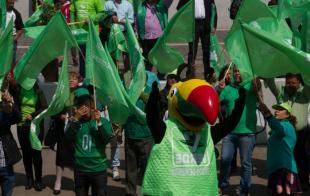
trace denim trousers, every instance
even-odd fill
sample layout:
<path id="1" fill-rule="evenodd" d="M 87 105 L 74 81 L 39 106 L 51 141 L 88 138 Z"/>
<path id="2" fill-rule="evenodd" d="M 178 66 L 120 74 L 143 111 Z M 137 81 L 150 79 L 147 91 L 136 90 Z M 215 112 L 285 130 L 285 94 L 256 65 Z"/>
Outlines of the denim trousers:
<path id="1" fill-rule="evenodd" d="M 13 189 L 15 182 L 15 177 L 13 169 L 13 166 L 11 165 L 12 166 L 0 167 L 0 181 L 1 185 L 2 193 L 3 196 L 11 196 L 13 191 Z"/>
<path id="2" fill-rule="evenodd" d="M 240 195 L 245 194 L 249 192 L 251 186 L 252 166 L 252 156 L 256 141 L 256 136 L 253 134 L 230 134 L 223 138 L 222 147 L 221 161 L 220 166 L 220 179 L 219 186 L 222 188 L 229 186 L 230 171 L 231 163 L 237 146 L 239 148 L 241 163 L 241 168 L 242 170 L 240 184 Z"/>
<path id="3" fill-rule="evenodd" d="M 119 161 L 120 153 L 120 147 L 117 140 L 117 136 L 112 136 L 110 139 L 111 156 L 111 166 L 112 168 L 117 167 L 121 166 L 120 165 L 120 159 Z"/>

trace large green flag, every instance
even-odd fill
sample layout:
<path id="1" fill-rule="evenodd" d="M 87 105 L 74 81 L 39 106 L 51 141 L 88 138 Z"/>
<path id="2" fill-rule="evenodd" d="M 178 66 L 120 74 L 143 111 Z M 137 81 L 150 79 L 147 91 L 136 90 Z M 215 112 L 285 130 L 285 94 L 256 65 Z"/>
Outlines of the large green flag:
<path id="1" fill-rule="evenodd" d="M 304 52 L 293 46 L 289 43 L 282 39 L 275 36 L 270 32 L 265 31 L 254 27 L 247 24 L 243 24 L 242 26 L 245 42 L 247 46 L 250 61 L 252 65 L 253 71 L 255 75 L 263 77 L 268 78 L 284 75 L 289 72 L 292 73 L 298 73 L 302 74 L 304 81 L 310 86 L 310 54 Z"/>
<path id="2" fill-rule="evenodd" d="M 15 67 L 14 74 L 15 79 L 21 86 L 27 90 L 31 89 L 36 81 L 37 77 L 43 68 L 51 61 L 55 58 L 62 54 L 62 53 L 66 40 L 68 48 L 77 47 L 77 43 L 72 34 L 63 17 L 61 13 L 58 12 L 51 20 L 44 30 L 34 41 Z"/>
<path id="3" fill-rule="evenodd" d="M 146 79 L 146 75 L 144 63 L 144 59 L 138 42 L 133 30 L 132 26 L 126 17 L 126 26 L 127 32 L 128 46 L 129 50 L 128 50 L 131 66 L 132 64 L 132 80 L 129 86 L 128 91 L 128 95 L 132 103 L 136 103 L 145 85 Z"/>
<path id="4" fill-rule="evenodd" d="M 109 114 L 111 121 L 116 123 L 123 124 L 127 121 L 128 116 L 132 114 L 133 109 L 128 97 L 125 90 L 122 82 L 118 74 L 118 72 L 108 52 L 104 49 L 96 32 L 93 22 L 90 19 L 89 26 L 89 36 L 88 41 L 86 45 L 86 76 L 85 80 L 94 86 L 97 89 L 95 90 L 97 99 L 104 105 L 108 105 Z"/>
<path id="5" fill-rule="evenodd" d="M 286 42 L 291 42 L 292 38 L 292 33 L 284 19 L 279 21 L 272 11 L 265 3 L 260 0 L 248 0 L 246 1 L 242 1 L 242 3 L 230 31 L 225 39 L 225 46 L 228 52 L 233 63 L 237 65 L 239 69 L 244 82 L 251 80 L 253 76 L 249 60 L 246 46 L 241 29 L 240 22 L 241 21 L 266 31 L 272 33 L 274 37 L 277 37 L 288 41 Z"/>
<path id="6" fill-rule="evenodd" d="M 304 51 L 309 53 L 310 51 L 310 10 L 306 12 L 307 13 L 303 16 L 302 25 L 301 34 L 301 38 L 303 46 Z"/>
<path id="7" fill-rule="evenodd" d="M 0 34 L 2 30 L 3 31 L 4 31 L 6 24 L 6 0 L 0 0 Z"/>
<path id="8" fill-rule="evenodd" d="M 111 55 L 112 56 L 117 60 L 119 60 L 122 56 L 122 52 L 126 52 L 128 51 L 126 41 L 123 33 L 120 28 L 118 24 L 114 24 L 111 26 L 111 30 L 109 35 L 108 44 L 108 49 Z"/>
<path id="9" fill-rule="evenodd" d="M 0 33 L 0 75 L 0 79 L 2 79 L 9 70 L 10 70 L 12 62 L 13 52 L 13 21 L 11 20 L 5 30 L 2 34 Z"/>
<path id="10" fill-rule="evenodd" d="M 85 30 L 81 28 L 77 28 L 75 29 L 71 29 L 71 31 L 78 44 L 85 44 L 87 40 L 88 36 L 88 32 Z M 29 38 L 35 39 L 43 32 L 46 27 L 47 26 L 32 26 L 34 27 L 30 27 L 24 28 L 26 38 L 27 37 L 31 37 Z"/>
<path id="11" fill-rule="evenodd" d="M 67 53 L 68 49 L 66 44 L 65 43 L 64 52 L 64 56 L 61 71 L 58 82 L 56 90 L 51 102 L 48 108 L 46 109 L 41 113 L 31 122 L 30 135 L 29 135 L 32 148 L 36 150 L 41 150 L 42 148 L 41 142 L 38 138 L 38 134 L 40 133 L 40 124 L 43 119 L 49 116 L 55 115 L 62 111 L 65 105 L 65 102 L 69 99 L 70 93 L 69 81 L 68 74 L 68 55 Z"/>
<path id="12" fill-rule="evenodd" d="M 286 18 L 294 16 L 300 16 L 304 15 L 305 12 L 310 9 L 310 0 L 278 0 L 278 18 Z"/>
<path id="13" fill-rule="evenodd" d="M 194 37 L 194 0 L 191 0 L 178 11 L 172 18 L 164 30 L 162 35 L 157 41 L 155 45 L 148 55 L 149 61 L 162 73 L 168 73 L 174 70 L 180 65 L 184 63 L 184 58 L 182 54 L 178 50 L 167 45 L 167 44 L 172 43 L 185 43 L 193 41 Z"/>
<path id="14" fill-rule="evenodd" d="M 40 5 L 35 12 L 28 18 L 24 25 L 25 25 L 26 28 L 29 27 L 37 26 L 37 22 L 38 23 L 40 19 L 42 14 L 43 14 L 43 9 Z"/>

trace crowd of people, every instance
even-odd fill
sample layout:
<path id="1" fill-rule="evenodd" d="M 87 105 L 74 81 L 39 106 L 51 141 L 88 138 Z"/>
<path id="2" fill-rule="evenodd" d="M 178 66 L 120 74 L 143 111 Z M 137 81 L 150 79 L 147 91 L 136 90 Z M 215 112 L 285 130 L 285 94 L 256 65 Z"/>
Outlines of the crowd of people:
<path id="1" fill-rule="evenodd" d="M 218 191 L 221 196 L 228 188 L 232 168 L 238 151 L 240 155 L 241 175 L 239 196 L 250 196 L 253 167 L 252 161 L 257 135 L 257 108 L 271 127 L 267 147 L 267 157 L 268 183 L 267 188 L 271 195 L 300 195 L 309 189 L 309 162 L 307 158 L 306 146 L 309 142 L 309 120 L 310 87 L 304 84 L 299 74 L 286 73 L 284 86 L 277 86 L 274 79 L 255 78 L 249 81 L 242 77 L 238 65 L 232 64 L 223 67 L 215 83 L 215 71 L 210 65 L 210 34 L 216 30 L 216 18 L 212 21 L 211 16 L 215 6 L 214 0 L 195 0 L 195 40 L 188 44 L 188 62 L 179 66 L 176 71 L 166 74 L 157 72 L 156 68 L 148 60 L 148 55 L 168 23 L 168 12 L 173 0 L 146 0 L 130 2 L 126 0 L 57 0 L 53 3 L 59 8 L 68 24 L 87 30 L 89 17 L 94 19 L 100 38 L 103 43 L 108 41 L 107 31 L 110 27 L 100 21 L 100 13 L 106 13 L 110 16 L 112 24 L 118 24 L 126 38 L 125 18 L 133 25 L 145 58 L 146 80 L 145 87 L 136 103 L 136 107 L 148 114 L 146 110 L 149 99 L 160 79 L 166 81 L 164 88 L 159 91 L 158 98 L 159 115 L 146 124 L 139 121 L 135 115 L 130 115 L 124 125 L 110 123 L 108 107 L 96 102 L 92 86 L 84 84 L 86 44 L 79 44 L 79 52 L 71 50 L 73 64 L 69 69 L 70 96 L 61 112 L 51 117 L 49 130 L 40 131 L 39 138 L 42 144 L 56 150 L 56 179 L 54 183 L 53 194 L 61 194 L 63 172 L 65 168 L 74 169 L 74 190 L 77 196 L 87 196 L 90 190 L 92 195 L 97 196 L 107 195 L 107 168 L 111 167 L 113 180 L 117 181 L 122 180 L 119 173 L 120 161 L 120 147 L 124 135 L 126 195 L 137 195 L 137 188 L 143 181 L 153 146 L 162 142 L 165 132 L 159 132 L 169 115 L 168 98 L 173 86 L 180 81 L 196 78 L 196 66 L 195 61 L 200 37 L 203 54 L 204 79 L 214 86 L 219 97 L 220 107 L 218 117 L 219 123 L 211 127 L 211 136 L 215 145 L 222 139 L 218 180 Z M 10 71 L 4 81 L 1 88 L 0 111 L 0 180 L 3 196 L 12 196 L 15 180 L 13 167 L 18 161 L 23 160 L 26 178 L 25 190 L 33 189 L 41 192 L 45 187 L 42 178 L 43 152 L 32 149 L 29 137 L 31 121 L 49 106 L 39 83 L 43 81 L 38 79 L 33 88 L 27 90 L 14 81 Z M 13 19 L 14 52 L 12 65 L 16 64 L 17 41 L 22 36 L 24 27 L 21 15 L 14 7 L 15 0 L 6 0 L 7 24 Z M 261 80 L 263 80 L 278 101 L 272 106 L 275 111 L 274 115 L 263 101 Z M 119 72 L 124 80 L 124 73 L 131 70 L 128 52 L 123 52 L 121 61 L 124 66 Z M 17 132 L 21 153 L 10 129 L 12 124 L 17 124 Z M 108 142 L 111 147 L 110 165 L 105 152 Z M 185 5 L 188 0 L 179 0 L 177 10 Z M 181 79 L 183 68 L 187 68 L 185 78 Z M 46 1 L 33 1 L 38 6 Z M 41 122 L 41 130 L 45 130 Z M 278 1 L 271 1 L 275 5 Z M 123 80 L 125 87 L 127 82 Z M 147 174 L 147 178 L 153 177 Z M 150 165 L 155 164 L 153 160 Z"/>

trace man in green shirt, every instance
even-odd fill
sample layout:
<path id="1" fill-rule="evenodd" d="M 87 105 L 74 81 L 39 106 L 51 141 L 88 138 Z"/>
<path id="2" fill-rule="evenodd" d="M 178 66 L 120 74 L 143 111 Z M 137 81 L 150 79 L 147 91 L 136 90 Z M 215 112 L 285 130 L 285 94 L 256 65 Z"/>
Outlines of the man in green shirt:
<path id="1" fill-rule="evenodd" d="M 75 187 L 76 195 L 82 195 L 80 196 L 88 195 L 89 186 L 92 188 L 92 192 L 96 195 L 106 195 L 107 177 L 106 168 L 107 170 L 107 159 L 105 153 L 105 148 L 109 140 L 112 133 L 112 128 L 109 122 L 104 118 L 100 118 L 100 112 L 95 109 L 95 105 L 93 99 L 90 95 L 83 95 L 77 98 L 76 103 L 77 109 L 73 118 L 72 122 L 70 122 L 66 133 L 67 138 L 73 140 L 75 149 L 74 156 L 74 169 Z"/>
<path id="2" fill-rule="evenodd" d="M 222 191 L 229 186 L 230 168 L 231 164 L 235 151 L 238 146 L 241 160 L 242 172 L 240 184 L 240 195 L 244 196 L 248 195 L 251 186 L 252 164 L 252 156 L 256 140 L 255 136 L 256 128 L 256 113 L 257 91 L 260 87 L 260 82 L 255 84 L 248 82 L 243 86 L 246 90 L 246 100 L 242 115 L 236 127 L 223 139 L 222 148 L 220 171 L 220 179 L 219 186 Z M 227 103 L 227 115 L 231 115 L 232 112 L 235 106 L 234 101 L 239 97 L 238 90 L 241 86 L 242 80 L 239 70 L 236 65 L 233 68 L 233 74 L 234 82 L 226 86 L 223 90 L 220 95 L 220 101 Z"/>
<path id="3" fill-rule="evenodd" d="M 96 23 L 98 23 L 102 13 L 104 12 L 104 9 L 103 0 L 72 0 L 71 3 L 70 9 L 71 13 L 70 12 L 71 22 L 74 23 L 78 23 L 73 26 L 75 26 L 80 27 L 86 29 L 84 30 L 88 30 L 87 22 L 90 17 Z M 78 46 L 81 50 L 80 49 L 79 59 L 80 67 L 79 72 L 80 70 L 80 74 L 84 79 L 85 75 L 85 62 L 84 60 L 86 52 L 86 48 L 85 44 L 82 44 Z M 97 27 L 99 33 L 99 28 L 97 25 Z"/>

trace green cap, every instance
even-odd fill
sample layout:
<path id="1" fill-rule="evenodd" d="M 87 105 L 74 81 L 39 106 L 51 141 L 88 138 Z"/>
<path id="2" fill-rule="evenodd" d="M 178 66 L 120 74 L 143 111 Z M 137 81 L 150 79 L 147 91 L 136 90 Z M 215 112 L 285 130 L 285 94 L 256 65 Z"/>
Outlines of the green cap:
<path id="1" fill-rule="evenodd" d="M 275 109 L 282 109 L 280 108 L 287 110 L 287 113 L 288 111 L 289 115 L 292 115 L 292 108 L 288 102 L 284 102 L 282 103 L 273 105 L 272 108 Z"/>

